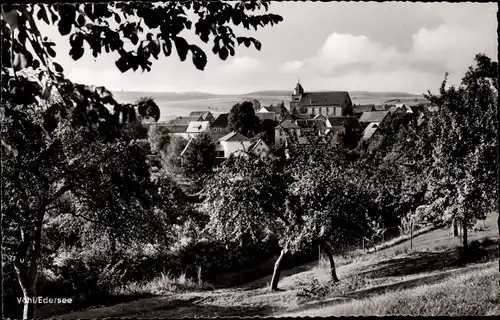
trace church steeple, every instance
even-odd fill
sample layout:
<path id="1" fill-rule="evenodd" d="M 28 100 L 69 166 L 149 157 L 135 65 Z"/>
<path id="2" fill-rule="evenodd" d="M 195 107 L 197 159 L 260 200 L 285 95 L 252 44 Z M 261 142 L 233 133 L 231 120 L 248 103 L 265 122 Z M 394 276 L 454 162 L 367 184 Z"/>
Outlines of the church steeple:
<path id="1" fill-rule="evenodd" d="M 296 87 L 295 88 L 293 92 L 294 97 L 295 96 L 302 95 L 304 92 L 304 90 L 300 83 L 300 79 L 298 78 Z"/>

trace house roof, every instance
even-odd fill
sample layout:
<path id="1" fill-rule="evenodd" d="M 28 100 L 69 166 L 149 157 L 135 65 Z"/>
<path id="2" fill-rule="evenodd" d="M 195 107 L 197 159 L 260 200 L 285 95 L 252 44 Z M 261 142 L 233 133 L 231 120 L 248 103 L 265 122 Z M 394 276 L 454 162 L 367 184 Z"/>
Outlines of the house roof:
<path id="1" fill-rule="evenodd" d="M 319 119 L 299 119 L 294 122 L 300 127 L 302 128 L 306 128 L 319 127 L 321 126 L 321 122 L 325 122 L 323 120 Z"/>
<path id="2" fill-rule="evenodd" d="M 354 105 L 353 108 L 353 113 L 360 113 L 374 111 L 376 110 L 374 104 L 368 104 L 364 105 Z"/>
<path id="3" fill-rule="evenodd" d="M 171 133 L 185 133 L 188 127 L 188 125 L 167 125 L 166 127 L 169 131 Z"/>
<path id="4" fill-rule="evenodd" d="M 209 130 L 210 124 L 208 121 L 194 121 L 190 122 L 187 128 L 186 132 L 191 133 L 203 132 L 207 132 Z"/>
<path id="5" fill-rule="evenodd" d="M 275 128 L 281 128 L 279 127 L 286 129 L 298 129 L 302 128 L 293 121 L 291 120 L 286 120 L 284 121 Z"/>
<path id="6" fill-rule="evenodd" d="M 261 139 L 259 139 L 255 141 L 250 145 L 249 150 L 252 151 L 259 145 L 262 144 L 266 146 L 267 148 L 267 144 Z"/>
<path id="7" fill-rule="evenodd" d="M 251 141 L 250 139 L 235 131 L 232 132 L 224 136 L 217 141 Z"/>
<path id="8" fill-rule="evenodd" d="M 172 125 L 188 125 L 190 122 L 195 121 L 203 121 L 203 118 L 200 116 L 190 116 L 188 117 L 179 117 L 170 121 L 169 124 Z"/>
<path id="9" fill-rule="evenodd" d="M 361 116 L 359 120 L 360 123 L 373 122 L 382 122 L 389 113 L 389 111 L 373 111 L 371 112 L 364 112 Z"/>
<path id="10" fill-rule="evenodd" d="M 217 127 L 226 128 L 229 124 L 228 118 L 228 114 L 224 113 L 222 113 L 217 117 L 211 126 L 212 127 Z"/>
<path id="11" fill-rule="evenodd" d="M 183 150 L 180 155 L 182 157 L 188 149 L 190 147 L 191 143 L 193 140 L 193 138 L 190 138 L 188 142 Z"/>
<path id="12" fill-rule="evenodd" d="M 378 124 L 376 123 L 370 123 L 365 129 L 363 132 L 362 138 L 360 139 L 365 140 L 367 140 L 371 138 L 373 134 L 377 131 L 378 127 Z"/>
<path id="13" fill-rule="evenodd" d="M 386 111 L 386 107 L 383 105 L 375 105 L 375 110 L 372 111 Z"/>
<path id="14" fill-rule="evenodd" d="M 312 119 L 317 120 L 315 119 L 320 119 L 324 121 L 326 120 L 326 117 L 325 116 L 321 114 L 318 114 Z"/>
<path id="15" fill-rule="evenodd" d="M 330 117 L 327 119 L 331 127 L 340 127 L 344 126 L 352 128 L 361 128 L 360 123 L 356 117 L 352 116 L 338 116 L 336 117 Z"/>
<path id="16" fill-rule="evenodd" d="M 284 117 L 283 121 L 294 121 L 298 119 L 311 119 L 309 115 L 292 114 L 290 113 L 285 117 Z"/>
<path id="17" fill-rule="evenodd" d="M 314 106 L 335 105 L 342 106 L 346 103 L 350 101 L 350 97 L 347 91 L 335 91 L 333 92 L 314 92 L 304 93 L 299 103 L 299 107 L 310 106 Z"/>
<path id="18" fill-rule="evenodd" d="M 204 118 L 202 119 L 206 119 L 206 118 L 210 113 L 210 111 L 192 111 L 189 116 L 200 116 Z"/>

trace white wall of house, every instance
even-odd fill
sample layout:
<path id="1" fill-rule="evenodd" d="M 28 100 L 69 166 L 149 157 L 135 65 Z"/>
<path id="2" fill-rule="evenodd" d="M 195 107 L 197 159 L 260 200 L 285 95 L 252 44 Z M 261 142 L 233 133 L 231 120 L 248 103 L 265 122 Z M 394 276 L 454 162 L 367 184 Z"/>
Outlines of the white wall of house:
<path id="1" fill-rule="evenodd" d="M 250 145 L 251 145 L 251 141 L 220 141 L 220 145 L 221 143 L 223 150 L 224 148 L 224 154 L 225 158 L 228 158 L 230 154 L 236 153 L 236 155 L 238 151 L 247 151 Z"/>

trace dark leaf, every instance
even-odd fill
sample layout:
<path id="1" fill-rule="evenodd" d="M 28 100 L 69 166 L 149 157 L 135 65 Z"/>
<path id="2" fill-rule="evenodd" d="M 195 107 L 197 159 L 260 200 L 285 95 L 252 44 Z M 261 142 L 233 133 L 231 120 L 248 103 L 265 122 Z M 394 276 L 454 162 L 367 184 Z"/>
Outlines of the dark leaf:
<path id="1" fill-rule="evenodd" d="M 64 71 L 61 65 L 55 62 L 53 64 L 56 71 L 57 72 L 62 73 Z"/>
<path id="2" fill-rule="evenodd" d="M 198 47 L 194 45 L 191 45 L 190 48 L 192 55 L 193 64 L 195 65 L 197 69 L 202 70 L 203 70 L 207 63 L 207 57 L 205 53 Z"/>
<path id="3" fill-rule="evenodd" d="M 175 45 L 180 59 L 181 61 L 185 61 L 189 47 L 188 43 L 187 42 L 184 38 L 179 37 L 175 37 L 174 40 Z"/>
<path id="4" fill-rule="evenodd" d="M 55 52 L 52 48 L 53 47 L 47 47 L 47 52 L 52 58 L 56 57 L 56 53 Z"/>
<path id="5" fill-rule="evenodd" d="M 162 45 L 163 53 L 164 51 L 165 56 L 169 57 L 172 51 L 172 47 L 171 40 L 167 38 L 168 39 L 165 39 Z"/>
<path id="6" fill-rule="evenodd" d="M 222 60 L 226 60 L 228 56 L 228 48 L 227 50 L 224 46 L 223 48 L 220 48 L 219 52 L 219 56 Z"/>
<path id="7" fill-rule="evenodd" d="M 75 46 L 70 49 L 69 53 L 73 60 L 75 60 L 75 61 L 79 59 L 83 56 L 84 52 L 84 48 L 83 46 L 79 47 Z"/>
<path id="8" fill-rule="evenodd" d="M 115 63 L 115 64 L 122 73 L 123 73 L 129 70 L 130 69 L 130 65 L 127 63 L 126 58 L 125 59 L 122 55 Z"/>
<path id="9" fill-rule="evenodd" d="M 114 13 L 114 16 L 115 22 L 119 24 L 120 22 L 121 24 L 121 19 L 118 13 Z"/>
<path id="10" fill-rule="evenodd" d="M 78 14 L 77 22 L 79 27 L 83 27 L 85 24 L 86 23 L 84 15 L 80 14 L 79 16 Z"/>
<path id="11" fill-rule="evenodd" d="M 49 24 L 49 21 L 47 16 L 47 12 L 45 6 L 42 4 L 39 5 L 40 8 L 37 14 L 37 18 L 38 20 L 42 20 L 47 24 Z"/>
<path id="12" fill-rule="evenodd" d="M 60 34 L 64 36 L 64 35 L 68 35 L 71 32 L 72 26 L 71 22 L 70 22 L 66 20 L 60 20 L 58 24 L 58 29 Z"/>

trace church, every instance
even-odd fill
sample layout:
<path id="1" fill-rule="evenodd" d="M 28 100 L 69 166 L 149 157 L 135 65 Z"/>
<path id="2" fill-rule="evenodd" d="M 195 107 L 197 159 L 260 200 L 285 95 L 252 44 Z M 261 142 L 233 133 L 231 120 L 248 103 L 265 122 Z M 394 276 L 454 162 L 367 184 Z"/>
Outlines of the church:
<path id="1" fill-rule="evenodd" d="M 318 115 L 322 115 L 326 117 L 349 116 L 353 116 L 353 105 L 348 92 L 344 91 L 314 92 L 305 92 L 299 80 L 291 96 L 290 108 L 289 109 L 292 114 L 306 115 L 312 118 Z"/>

